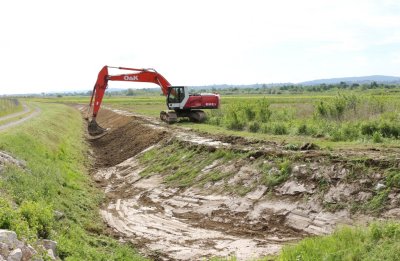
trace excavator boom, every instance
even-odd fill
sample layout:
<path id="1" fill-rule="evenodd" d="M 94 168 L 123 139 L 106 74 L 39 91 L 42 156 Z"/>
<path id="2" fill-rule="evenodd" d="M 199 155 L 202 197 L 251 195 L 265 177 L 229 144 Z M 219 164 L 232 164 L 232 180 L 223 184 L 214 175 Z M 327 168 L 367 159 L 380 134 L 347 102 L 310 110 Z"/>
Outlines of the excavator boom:
<path id="1" fill-rule="evenodd" d="M 99 110 L 109 81 L 147 82 L 159 85 L 164 95 L 167 96 L 167 105 L 170 110 L 174 112 L 161 112 L 160 117 L 163 120 L 169 123 L 175 122 L 177 117 L 188 117 L 192 120 L 197 121 L 203 121 L 205 118 L 205 113 L 198 109 L 215 109 L 219 107 L 219 95 L 215 94 L 201 94 L 189 95 L 186 87 L 173 87 L 163 76 L 153 69 L 140 69 L 121 67 L 104 66 L 100 71 L 93 89 L 89 105 L 88 115 L 92 108 L 92 119 L 89 124 L 88 130 L 91 135 L 98 135 L 104 132 L 106 130 L 97 124 L 96 119 Z M 122 70 L 135 71 L 132 73 L 113 75 L 108 74 L 108 68 L 113 68 Z"/>

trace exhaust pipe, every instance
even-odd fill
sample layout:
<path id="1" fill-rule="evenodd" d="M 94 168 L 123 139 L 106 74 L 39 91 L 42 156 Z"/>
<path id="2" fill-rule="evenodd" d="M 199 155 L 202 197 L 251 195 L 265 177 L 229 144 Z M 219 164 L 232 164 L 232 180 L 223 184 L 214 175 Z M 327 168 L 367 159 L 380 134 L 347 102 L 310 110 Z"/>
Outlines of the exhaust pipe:
<path id="1" fill-rule="evenodd" d="M 108 130 L 106 129 L 105 129 L 98 125 L 98 124 L 94 118 L 89 122 L 88 127 L 88 133 L 92 136 L 96 136 L 102 134 Z"/>

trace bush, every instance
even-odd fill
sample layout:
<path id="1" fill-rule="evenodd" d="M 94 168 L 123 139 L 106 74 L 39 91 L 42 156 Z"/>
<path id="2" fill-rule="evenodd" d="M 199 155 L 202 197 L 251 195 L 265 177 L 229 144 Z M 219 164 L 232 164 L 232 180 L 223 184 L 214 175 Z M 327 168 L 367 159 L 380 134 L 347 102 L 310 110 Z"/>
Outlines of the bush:
<path id="1" fill-rule="evenodd" d="M 300 135 L 307 135 L 308 133 L 308 128 L 306 124 L 301 124 L 298 128 L 297 133 Z"/>
<path id="2" fill-rule="evenodd" d="M 383 142 L 382 136 L 380 132 L 376 131 L 376 133 L 375 131 L 372 137 L 373 139 L 374 144 L 375 143 L 379 143 Z"/>
<path id="3" fill-rule="evenodd" d="M 262 100 L 257 101 L 256 106 L 256 118 L 258 121 L 263 123 L 268 122 L 272 114 L 272 112 L 270 109 L 270 105 L 264 97 Z"/>
<path id="4" fill-rule="evenodd" d="M 389 124 L 388 122 L 384 122 L 379 125 L 380 134 L 381 133 L 383 137 L 390 138 L 392 137 L 397 139 L 400 135 L 400 126 L 396 126 L 395 123 L 393 123 Z"/>
<path id="5" fill-rule="evenodd" d="M 288 132 L 287 128 L 284 124 L 280 123 L 276 123 L 273 127 L 272 132 L 273 130 L 273 134 L 278 135 L 283 135 L 288 134 Z"/>
<path id="6" fill-rule="evenodd" d="M 53 224 L 54 218 L 52 209 L 44 203 L 28 201 L 21 204 L 19 211 L 22 217 L 27 221 L 30 228 L 36 233 L 38 237 L 43 238 L 49 238 Z"/>
<path id="7" fill-rule="evenodd" d="M 248 126 L 248 128 L 250 132 L 254 132 L 254 133 L 259 131 L 260 127 L 260 124 L 257 122 L 250 122 Z"/>
<path id="8" fill-rule="evenodd" d="M 375 132 L 377 132 L 379 128 L 378 129 L 378 124 L 375 122 L 366 122 L 368 123 L 363 123 L 361 126 L 361 133 L 364 135 L 372 136 Z"/>

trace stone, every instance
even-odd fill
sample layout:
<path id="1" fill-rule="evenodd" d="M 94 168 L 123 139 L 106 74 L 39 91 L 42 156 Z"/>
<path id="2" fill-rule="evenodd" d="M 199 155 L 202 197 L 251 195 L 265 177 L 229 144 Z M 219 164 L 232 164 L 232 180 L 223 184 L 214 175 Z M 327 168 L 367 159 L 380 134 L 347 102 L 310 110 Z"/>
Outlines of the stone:
<path id="1" fill-rule="evenodd" d="M 389 218 L 398 218 L 396 219 L 400 218 L 400 208 L 395 208 L 393 209 L 392 209 L 386 212 L 386 214 L 385 212 L 383 216 Z"/>
<path id="2" fill-rule="evenodd" d="M 47 253 L 48 257 L 52 260 L 56 260 L 55 254 L 54 253 L 52 249 L 47 249 Z"/>
<path id="3" fill-rule="evenodd" d="M 339 185 L 335 187 L 331 187 L 329 191 L 324 195 L 324 202 L 329 203 L 335 203 L 344 201 L 348 201 L 350 197 L 353 192 L 354 188 L 353 188 L 349 185 L 343 184 L 339 184 Z"/>
<path id="4" fill-rule="evenodd" d="M 308 190 L 305 186 L 304 184 L 298 183 L 294 181 L 287 181 L 283 186 L 276 190 L 281 194 L 286 195 L 295 195 L 306 192 L 308 193 L 312 193 L 312 191 Z"/>
<path id="5" fill-rule="evenodd" d="M 387 186 L 382 183 L 377 183 L 376 187 L 375 185 L 375 190 L 377 190 L 378 191 L 387 188 L 385 187 Z"/>
<path id="6" fill-rule="evenodd" d="M 56 251 L 57 243 L 58 242 L 46 239 L 43 239 L 42 242 L 43 247 L 47 250 L 51 249 L 53 251 L 54 255 L 56 255 Z"/>
<path id="7" fill-rule="evenodd" d="M 267 187 L 263 185 L 258 185 L 256 189 L 248 193 L 247 193 L 245 197 L 252 200 L 258 200 L 264 195 L 268 188 Z"/>
<path id="8" fill-rule="evenodd" d="M 370 192 L 365 192 L 361 191 L 363 192 L 359 192 L 355 200 L 357 202 L 365 202 L 369 200 L 372 196 L 372 193 Z"/>
<path id="9" fill-rule="evenodd" d="M 10 252 L 10 254 L 8 256 L 7 261 L 21 261 L 23 255 L 22 254 L 22 250 L 18 248 Z"/>
<path id="10" fill-rule="evenodd" d="M 31 260 L 33 257 L 33 256 L 37 254 L 37 252 L 32 246 L 28 244 L 29 245 L 25 246 L 21 249 L 22 251 L 22 256 L 23 254 L 22 259 L 23 261 L 27 260 Z"/>
<path id="11" fill-rule="evenodd" d="M 5 256 L 5 257 L 9 255 L 10 251 L 8 245 L 6 243 L 0 242 L 0 256 Z"/>
<path id="12" fill-rule="evenodd" d="M 21 243 L 17 238 L 16 232 L 8 230 L 0 229 L 0 242 L 7 244 L 11 249 L 20 244 Z"/>
<path id="13" fill-rule="evenodd" d="M 63 212 L 56 210 L 54 212 L 54 218 L 55 216 L 56 220 L 59 220 L 65 217 L 65 214 Z"/>

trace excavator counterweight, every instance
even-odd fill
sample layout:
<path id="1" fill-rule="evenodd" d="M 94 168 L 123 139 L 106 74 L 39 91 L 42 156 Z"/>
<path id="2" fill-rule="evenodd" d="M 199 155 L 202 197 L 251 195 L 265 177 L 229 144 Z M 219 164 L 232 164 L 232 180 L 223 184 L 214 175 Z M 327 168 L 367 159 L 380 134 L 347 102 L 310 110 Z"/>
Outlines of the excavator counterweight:
<path id="1" fill-rule="evenodd" d="M 107 130 L 98 125 L 96 118 L 106 89 L 108 85 L 108 81 L 150 82 L 159 85 L 161 88 L 163 95 L 167 97 L 167 104 L 168 110 L 160 112 L 160 118 L 161 120 L 170 124 L 176 122 L 179 117 L 186 117 L 195 122 L 203 122 L 207 116 L 202 109 L 215 109 L 219 108 L 220 102 L 220 95 L 212 93 L 189 94 L 188 88 L 185 86 L 172 86 L 163 76 L 153 69 L 140 69 L 121 67 L 104 66 L 99 73 L 98 77 L 93 89 L 89 105 L 88 114 L 92 111 L 92 116 L 88 126 L 88 133 L 93 136 L 102 134 Z M 109 75 L 108 68 L 114 68 L 122 70 L 135 71 L 133 73 L 114 75 Z"/>

